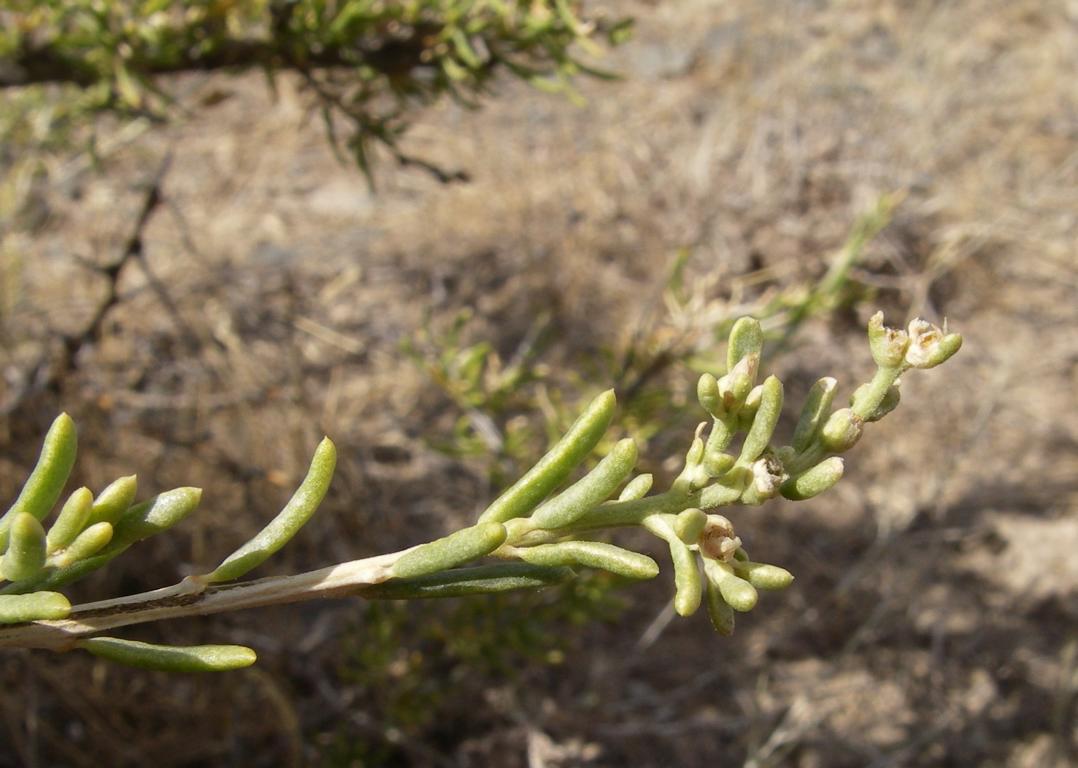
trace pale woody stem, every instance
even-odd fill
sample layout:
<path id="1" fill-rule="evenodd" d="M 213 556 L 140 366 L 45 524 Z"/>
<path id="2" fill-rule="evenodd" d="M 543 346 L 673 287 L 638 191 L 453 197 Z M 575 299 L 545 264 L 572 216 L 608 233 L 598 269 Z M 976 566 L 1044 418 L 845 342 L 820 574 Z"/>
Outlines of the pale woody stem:
<path id="1" fill-rule="evenodd" d="M 392 564 L 409 549 L 345 563 L 292 576 L 274 577 L 228 585 L 203 587 L 195 580 L 187 579 L 171 587 L 115 599 L 82 604 L 73 607 L 69 618 L 55 621 L 40 621 L 0 628 L 0 647 L 44 648 L 59 651 L 71 649 L 80 637 L 119 627 L 150 622 L 339 596 L 362 595 L 363 587 L 381 583 L 389 579 Z"/>

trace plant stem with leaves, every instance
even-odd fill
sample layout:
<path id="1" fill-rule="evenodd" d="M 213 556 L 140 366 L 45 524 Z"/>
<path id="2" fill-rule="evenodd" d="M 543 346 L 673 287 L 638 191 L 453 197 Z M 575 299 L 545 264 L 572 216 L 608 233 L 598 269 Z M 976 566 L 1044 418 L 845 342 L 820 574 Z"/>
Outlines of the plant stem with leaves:
<path id="1" fill-rule="evenodd" d="M 160 590 L 73 606 L 56 590 L 102 567 L 141 540 L 171 528 L 198 507 L 200 490 L 181 487 L 135 505 L 136 478 L 122 477 L 94 498 L 87 488 L 73 492 L 48 530 L 42 524 L 58 500 L 76 458 L 76 432 L 70 417 L 61 414 L 45 438 L 40 460 L 11 509 L 0 520 L 0 573 L 7 581 L 0 594 L 0 647 L 29 647 L 63 651 L 78 648 L 117 662 L 170 671 L 224 670 L 253 664 L 255 651 L 237 646 L 158 646 L 99 635 L 123 626 L 307 600 L 351 596 L 373 599 L 425 599 L 540 588 L 570 580 L 580 568 L 598 568 L 632 580 L 654 578 L 661 569 L 651 557 L 598 539 L 612 529 L 635 527 L 648 531 L 667 546 L 674 572 L 676 613 L 689 617 L 703 604 L 720 634 L 733 632 L 736 612 L 751 611 L 761 590 L 782 590 L 793 582 L 793 574 L 778 566 L 751 560 L 730 519 L 714 511 L 734 504 L 757 506 L 778 495 L 793 500 L 811 498 L 829 489 L 843 476 L 843 454 L 859 441 L 866 424 L 881 419 L 898 404 L 900 376 L 913 368 L 933 368 L 957 352 L 962 338 L 916 319 L 906 331 L 886 328 L 878 312 L 868 324 L 869 345 L 878 369 L 871 380 L 854 391 L 848 407 L 832 409 L 837 386 L 833 378 L 821 378 L 808 393 L 790 442 L 776 443 L 774 435 L 784 403 L 783 385 L 774 375 L 757 384 L 764 337 L 758 321 L 744 317 L 731 328 L 725 376 L 701 375 L 696 395 L 710 419 L 698 425 L 680 473 L 667 490 L 651 495 L 652 476 L 633 474 L 638 449 L 632 438 L 621 439 L 588 473 L 565 485 L 607 432 L 616 406 L 613 390 L 598 395 L 546 455 L 483 511 L 474 525 L 408 549 L 289 576 L 237 582 L 285 545 L 313 515 L 330 487 L 337 450 L 328 438 L 319 445 L 307 476 L 283 510 L 256 535 L 212 570 Z M 487 557 L 495 562 L 472 565 Z"/>

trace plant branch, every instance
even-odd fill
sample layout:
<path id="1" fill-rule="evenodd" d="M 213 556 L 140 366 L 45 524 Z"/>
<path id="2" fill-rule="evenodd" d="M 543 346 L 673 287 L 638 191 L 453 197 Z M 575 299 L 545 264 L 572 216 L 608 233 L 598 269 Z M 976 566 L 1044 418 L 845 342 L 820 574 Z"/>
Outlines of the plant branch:
<path id="1" fill-rule="evenodd" d="M 192 46 L 181 56 L 143 62 L 143 73 L 150 76 L 225 70 L 238 71 L 256 68 L 277 69 L 295 69 L 297 58 L 288 55 L 279 41 L 273 40 L 260 41 L 231 39 L 204 51 Z M 0 69 L 0 88 L 7 88 L 50 83 L 65 83 L 87 88 L 102 79 L 102 73 L 83 58 L 47 44 L 40 46 L 27 46 L 14 53 Z M 324 69 L 366 65 L 380 72 L 398 73 L 429 66 L 420 61 L 419 55 L 424 47 L 417 35 L 403 40 L 393 41 L 377 50 L 360 52 L 338 46 L 311 47 L 303 51 L 303 66 L 307 68 Z"/>
<path id="2" fill-rule="evenodd" d="M 384 582 L 390 578 L 392 564 L 410 549 L 347 562 L 291 576 L 273 577 L 219 586 L 207 586 L 196 579 L 188 578 L 173 586 L 123 597 L 73 606 L 68 620 L 40 621 L 0 627 L 0 648 L 42 648 L 58 651 L 71 650 L 79 638 L 114 628 L 157 621 L 218 613 L 325 598 L 363 595 L 363 588 Z"/>

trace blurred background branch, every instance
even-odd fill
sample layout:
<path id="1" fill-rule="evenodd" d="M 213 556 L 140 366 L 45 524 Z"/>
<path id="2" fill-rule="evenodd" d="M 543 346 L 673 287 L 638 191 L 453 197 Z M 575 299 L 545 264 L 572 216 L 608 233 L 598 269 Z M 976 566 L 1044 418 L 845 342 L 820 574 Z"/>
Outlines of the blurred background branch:
<path id="1" fill-rule="evenodd" d="M 258 0 L 222 1 L 130 0 L 106 3 L 89 0 L 16 1 L 0 12 L 0 89 L 50 84 L 75 86 L 90 93 L 84 108 L 162 119 L 173 101 L 162 78 L 172 75 L 258 69 L 272 82 L 279 72 L 296 71 L 316 98 L 329 140 L 346 146 L 365 173 L 369 175 L 372 145 L 385 146 L 400 164 L 425 169 L 445 183 L 466 178 L 404 154 L 397 145 L 412 110 L 445 96 L 472 107 L 489 94 L 490 81 L 504 71 L 547 90 L 569 90 L 571 78 L 581 73 L 602 74 L 589 60 L 625 37 L 630 22 L 594 14 L 579 16 L 577 4 L 564 0 L 537 2 L 467 2 L 436 0 L 403 3 L 378 0 Z M 346 122 L 351 134 L 340 137 L 336 122 Z"/>

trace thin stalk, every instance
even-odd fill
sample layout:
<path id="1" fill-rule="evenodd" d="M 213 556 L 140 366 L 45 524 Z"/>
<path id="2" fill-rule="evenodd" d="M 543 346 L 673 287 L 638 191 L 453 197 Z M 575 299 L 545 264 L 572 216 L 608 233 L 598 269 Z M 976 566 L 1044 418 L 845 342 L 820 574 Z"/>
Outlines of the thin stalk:
<path id="1" fill-rule="evenodd" d="M 872 414 L 884 399 L 888 391 L 902 372 L 901 368 L 881 368 L 877 369 L 872 379 L 855 400 L 852 406 L 854 413 L 863 420 L 868 420 Z"/>

